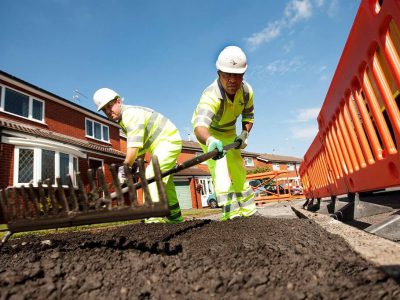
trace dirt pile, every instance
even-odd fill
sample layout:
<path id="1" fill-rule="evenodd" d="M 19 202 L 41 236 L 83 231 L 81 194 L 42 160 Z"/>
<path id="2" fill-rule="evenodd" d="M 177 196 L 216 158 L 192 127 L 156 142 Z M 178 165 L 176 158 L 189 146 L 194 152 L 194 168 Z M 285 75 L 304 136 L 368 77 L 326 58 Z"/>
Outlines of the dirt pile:
<path id="1" fill-rule="evenodd" d="M 260 217 L 255 217 L 248 219 L 237 219 L 226 222 L 218 222 L 207 220 L 197 220 L 174 225 L 164 224 L 136 224 L 93 232 L 81 232 L 51 235 L 45 237 L 10 240 L 0 252 L 0 299 L 237 299 L 400 299 L 400 286 L 395 279 L 390 278 L 355 254 L 340 237 L 329 234 L 312 221 L 304 219 L 271 219 Z"/>

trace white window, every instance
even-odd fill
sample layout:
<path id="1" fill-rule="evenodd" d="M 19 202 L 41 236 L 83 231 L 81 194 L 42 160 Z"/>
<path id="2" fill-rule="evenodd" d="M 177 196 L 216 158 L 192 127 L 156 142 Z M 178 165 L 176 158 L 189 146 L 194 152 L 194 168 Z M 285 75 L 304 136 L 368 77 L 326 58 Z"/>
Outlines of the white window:
<path id="1" fill-rule="evenodd" d="M 60 177 L 62 185 L 67 185 L 67 173 L 72 177 L 73 184 L 77 184 L 75 179 L 78 168 L 78 158 L 70 154 L 51 150 L 37 148 L 15 147 L 15 172 L 14 181 L 15 185 L 27 184 L 31 182 L 35 185 L 39 180 L 44 181 L 48 178 L 54 186 L 56 177 Z"/>
<path id="2" fill-rule="evenodd" d="M 244 160 L 245 166 L 249 167 L 254 166 L 254 161 L 252 157 L 245 157 L 243 158 Z"/>
<path id="3" fill-rule="evenodd" d="M 287 164 L 287 170 L 290 171 L 294 171 L 294 165 L 292 164 Z"/>
<path id="4" fill-rule="evenodd" d="M 109 142 L 109 127 L 98 122 L 88 119 L 86 119 L 86 136 L 91 138 L 105 142 Z"/>
<path id="5" fill-rule="evenodd" d="M 35 98 L 28 95 L 7 87 L 0 87 L 0 96 L 1 110 L 2 110 L 11 114 L 20 116 L 28 119 L 37 121 L 44 122 L 44 101 Z"/>
<path id="6" fill-rule="evenodd" d="M 276 171 L 280 170 L 280 164 L 278 163 L 274 163 L 272 164 L 272 168 L 275 172 Z"/>

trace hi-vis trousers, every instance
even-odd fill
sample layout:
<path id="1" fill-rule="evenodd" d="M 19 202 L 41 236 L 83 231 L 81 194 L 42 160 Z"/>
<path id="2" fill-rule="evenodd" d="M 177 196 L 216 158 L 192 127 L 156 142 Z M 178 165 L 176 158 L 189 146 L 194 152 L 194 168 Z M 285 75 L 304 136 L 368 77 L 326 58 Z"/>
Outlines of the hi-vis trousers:
<path id="1" fill-rule="evenodd" d="M 240 149 L 232 149 L 227 151 L 226 156 L 218 160 L 209 159 L 207 162 L 213 180 L 214 188 L 219 206 L 222 206 L 222 213 L 221 220 L 226 220 L 241 216 L 244 217 L 248 217 L 252 215 L 256 212 L 256 206 L 254 200 L 254 193 L 246 180 L 246 172 L 241 154 Z M 236 136 L 223 137 L 219 135 L 213 134 L 214 137 L 222 141 L 224 146 L 233 143 Z M 201 145 L 204 152 L 207 152 L 207 146 Z"/>
<path id="2" fill-rule="evenodd" d="M 152 155 L 157 155 L 159 163 L 161 172 L 171 169 L 176 165 L 178 155 L 181 151 L 182 146 L 182 142 L 180 141 L 162 141 L 157 144 L 152 150 Z M 169 221 L 182 221 L 183 219 L 181 212 L 175 187 L 173 180 L 173 175 L 168 175 L 162 179 L 166 190 L 168 205 L 170 212 L 169 216 L 167 217 Z M 151 183 L 149 187 L 150 194 L 153 202 L 159 202 L 159 198 L 156 183 Z M 146 179 L 154 176 L 152 161 L 146 169 Z"/>

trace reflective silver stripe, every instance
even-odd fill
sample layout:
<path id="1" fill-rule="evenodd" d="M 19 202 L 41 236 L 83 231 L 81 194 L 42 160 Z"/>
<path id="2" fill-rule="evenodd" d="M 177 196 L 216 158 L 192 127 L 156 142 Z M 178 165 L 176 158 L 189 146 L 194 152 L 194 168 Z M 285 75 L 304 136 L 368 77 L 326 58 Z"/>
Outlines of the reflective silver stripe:
<path id="1" fill-rule="evenodd" d="M 127 131 L 139 130 L 144 129 L 144 124 L 134 124 L 131 126 L 128 125 L 126 128 Z"/>
<path id="2" fill-rule="evenodd" d="M 144 147 L 142 148 L 146 149 L 150 147 L 151 145 L 157 138 L 163 130 L 168 120 L 167 118 L 163 117 L 162 118 L 158 126 L 157 127 L 157 128 L 145 143 Z M 160 114 L 156 114 L 158 115 L 154 118 L 153 119 L 153 114 L 147 126 L 147 129 L 149 135 L 150 131 L 154 125 L 155 121 L 155 120 L 158 116 L 162 116 Z"/>
<path id="3" fill-rule="evenodd" d="M 236 193 L 237 197 L 247 197 L 253 194 L 254 193 L 252 189 L 250 188 L 246 190 L 246 191 L 238 193 Z"/>
<path id="4" fill-rule="evenodd" d="M 211 110 L 203 108 L 199 108 L 197 112 L 197 116 L 202 116 L 210 118 L 210 119 L 215 115 Z"/>
<path id="5" fill-rule="evenodd" d="M 143 136 L 128 136 L 127 141 L 128 143 L 133 142 L 131 143 L 136 142 L 142 142 L 143 138 Z"/>
<path id="6" fill-rule="evenodd" d="M 217 195 L 217 201 L 219 205 L 222 205 L 228 201 L 228 194 L 223 194 L 225 195 Z"/>
<path id="7" fill-rule="evenodd" d="M 250 106 L 252 107 L 246 108 L 244 109 L 242 113 L 245 114 L 253 112 L 254 108 L 254 106 Z"/>
<path id="8" fill-rule="evenodd" d="M 236 196 L 235 193 L 231 193 L 227 194 L 217 195 L 217 201 L 219 205 L 222 205 L 228 201 L 234 199 L 232 200 L 236 200 Z"/>
<path id="9" fill-rule="evenodd" d="M 199 116 L 195 118 L 194 123 L 194 124 L 203 123 L 208 125 L 208 127 L 211 123 L 213 121 L 209 118 L 204 116 Z"/>
<path id="10" fill-rule="evenodd" d="M 228 213 L 239 209 L 240 207 L 237 201 L 233 202 L 233 203 L 223 206 L 223 211 L 224 213 Z"/>
<path id="11" fill-rule="evenodd" d="M 246 207 L 255 205 L 255 203 L 254 196 L 252 197 L 248 200 L 244 202 L 240 202 L 240 206 L 242 207 Z"/>

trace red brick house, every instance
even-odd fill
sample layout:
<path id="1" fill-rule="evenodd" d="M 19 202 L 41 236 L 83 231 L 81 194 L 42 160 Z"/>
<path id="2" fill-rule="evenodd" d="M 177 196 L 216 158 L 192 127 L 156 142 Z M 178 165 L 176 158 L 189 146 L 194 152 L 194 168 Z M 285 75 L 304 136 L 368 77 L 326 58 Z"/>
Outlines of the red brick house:
<path id="1" fill-rule="evenodd" d="M 1 136 L 0 145 L 0 189 L 9 186 L 17 186 L 31 182 L 35 183 L 39 180 L 49 178 L 54 182 L 55 176 L 60 176 L 63 183 L 66 173 L 73 175 L 79 170 L 85 180 L 87 168 L 95 168 L 113 163 L 121 163 L 124 158 L 124 153 L 121 149 L 119 126 L 98 114 L 4 72 L 0 71 L 0 132 Z M 104 167 L 106 178 L 110 180 L 109 169 Z"/>
<path id="2" fill-rule="evenodd" d="M 26 185 L 32 181 L 35 185 L 39 180 L 51 178 L 53 184 L 58 175 L 64 183 L 66 174 L 70 174 L 74 178 L 74 174 L 79 170 L 85 182 L 87 175 L 87 169 L 103 167 L 107 181 L 112 181 L 108 166 L 113 163 L 121 164 L 125 156 L 126 144 L 126 139 L 120 132 L 119 126 L 104 116 L 4 72 L 0 70 L 0 189 L 12 186 Z M 205 163 L 180 172 L 174 176 L 180 202 L 182 209 L 193 208 L 201 208 L 207 206 L 207 197 L 213 193 L 211 178 Z M 298 178 L 297 170 L 300 159 L 273 155 L 243 152 L 246 167 L 250 169 L 267 166 L 271 168 L 291 168 L 294 164 L 293 177 Z M 200 155 L 202 151 L 197 142 L 189 141 L 184 141 L 182 152 L 178 159 L 179 163 Z"/>

